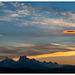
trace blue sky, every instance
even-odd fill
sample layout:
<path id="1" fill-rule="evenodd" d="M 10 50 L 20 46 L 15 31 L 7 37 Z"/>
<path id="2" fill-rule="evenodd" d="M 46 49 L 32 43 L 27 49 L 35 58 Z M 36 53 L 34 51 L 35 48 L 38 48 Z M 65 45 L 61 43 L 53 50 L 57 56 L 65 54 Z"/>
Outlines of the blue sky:
<path id="1" fill-rule="evenodd" d="M 75 34 L 71 34 L 65 33 L 62 31 L 69 30 L 75 30 L 75 2 L 0 2 L 0 51 L 1 57 L 3 56 L 7 56 L 16 57 L 22 54 L 28 55 L 29 56 L 34 55 L 47 54 L 57 52 L 73 51 L 72 50 L 74 51 L 75 41 Z"/>

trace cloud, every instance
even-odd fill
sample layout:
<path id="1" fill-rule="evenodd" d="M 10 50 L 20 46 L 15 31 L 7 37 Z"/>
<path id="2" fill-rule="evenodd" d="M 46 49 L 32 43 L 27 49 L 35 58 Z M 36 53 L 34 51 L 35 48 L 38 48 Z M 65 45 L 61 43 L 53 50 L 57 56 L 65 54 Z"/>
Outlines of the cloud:
<path id="1" fill-rule="evenodd" d="M 52 18 L 40 17 L 33 17 L 33 18 L 36 22 L 37 20 L 39 24 L 40 23 L 42 25 L 49 25 L 47 26 L 51 25 L 50 26 L 52 25 L 50 24 L 58 26 L 60 26 L 64 27 L 62 26 L 73 27 L 71 26 L 75 27 L 75 24 L 71 21 L 66 19 L 58 18 Z"/>
<path id="2" fill-rule="evenodd" d="M 5 9 L 4 8 L 3 12 L 8 13 L 14 13 L 14 11 Z"/>
<path id="3" fill-rule="evenodd" d="M 0 21 L 7 21 L 8 22 L 14 20 L 10 17 L 8 17 L 4 16 L 6 17 L 2 17 L 1 16 Z"/>
<path id="4" fill-rule="evenodd" d="M 33 47 L 38 45 L 28 44 L 21 44 L 21 46 L 22 46 L 26 47 L 24 46 L 29 47 Z"/>
<path id="5" fill-rule="evenodd" d="M 26 10 L 18 10 L 18 14 L 27 15 L 31 15 L 29 10 L 25 9 Z"/>
<path id="6" fill-rule="evenodd" d="M 75 55 L 75 51 L 70 51 L 66 52 L 57 52 L 49 54 L 45 54 L 33 56 L 27 56 L 30 58 L 36 58 L 34 59 L 40 58 L 53 57 L 57 57 L 70 56 L 74 56 Z"/>
<path id="7" fill-rule="evenodd" d="M 62 47 L 60 46 L 65 47 L 67 48 L 68 45 L 66 45 L 55 43 L 51 43 L 52 45 Z"/>
<path id="8" fill-rule="evenodd" d="M 74 24 L 71 20 L 60 18 L 53 18 L 39 17 L 31 17 L 31 20 L 22 20 L 19 24 L 18 22 L 17 26 L 38 26 L 39 28 L 48 29 L 59 30 L 63 30 L 63 27 L 75 27 L 75 22 Z"/>
<path id="9" fill-rule="evenodd" d="M 70 19 L 71 19 L 75 20 L 75 13 L 73 13 L 69 11 L 67 12 L 63 12 L 62 11 L 61 16 L 68 17 Z"/>
<path id="10" fill-rule="evenodd" d="M 23 54 L 27 56 L 34 56 L 46 54 L 50 54 L 58 52 L 63 52 L 74 51 L 74 47 L 72 47 L 65 45 L 53 43 L 47 44 L 23 44 L 25 43 L 22 44 L 18 43 L 20 44 L 16 43 L 15 44 L 11 46 L 12 45 L 10 45 L 6 47 L 0 46 L 0 55 L 8 56 L 13 57 L 17 57 Z"/>
<path id="11" fill-rule="evenodd" d="M 24 7 L 25 3 L 15 2 L 11 2 L 11 4 L 15 7 L 22 7 L 20 8 Z"/>
<path id="12" fill-rule="evenodd" d="M 28 2 L 27 6 L 25 3 L 21 3 L 17 2 L 15 3 L 11 3 L 14 4 L 12 5 L 16 7 L 15 8 L 19 9 L 17 10 L 16 10 L 15 14 L 17 14 L 12 17 L 25 17 L 31 15 L 33 15 L 34 11 L 34 9 Z M 13 15 L 12 13 L 11 15 Z M 17 15 L 19 16 L 16 16 Z"/>
<path id="13" fill-rule="evenodd" d="M 18 8 L 24 9 L 27 13 L 28 12 L 30 11 L 34 13 L 35 11 L 35 7 L 31 7 L 33 6 L 29 3 L 26 4 L 24 1 L 24 3 L 16 2 L 17 3 L 12 3 L 13 5 L 14 6 Z"/>
<path id="14" fill-rule="evenodd" d="M 45 54 L 33 56 L 29 56 L 27 57 L 31 59 L 32 58 L 36 59 L 40 58 L 53 57 L 59 57 L 70 56 L 74 56 L 75 55 L 75 51 L 70 51 L 66 52 L 57 52 L 50 54 Z"/>
<path id="15" fill-rule="evenodd" d="M 23 38 L 25 39 L 23 40 L 30 41 L 31 38 L 33 41 L 33 39 L 39 42 L 38 39 L 42 40 L 40 39 L 42 38 L 43 40 L 41 41 L 45 42 L 45 39 L 44 41 L 45 37 L 47 39 L 46 43 L 47 42 L 49 38 L 50 39 L 52 38 L 51 42 L 52 41 L 57 41 L 59 40 L 56 40 L 56 36 L 60 38 L 60 36 L 63 37 L 68 36 L 75 37 L 75 35 L 68 34 L 64 34 L 63 31 L 71 28 L 74 28 L 75 26 L 74 18 L 75 14 L 70 11 L 71 12 L 67 11 L 64 11 L 64 8 L 63 10 L 56 7 L 56 9 L 54 6 L 53 10 L 50 6 L 50 8 L 42 5 L 40 3 L 39 5 L 35 3 L 36 4 L 32 6 L 31 4 L 27 3 L 14 2 L 10 2 L 10 4 L 4 4 L 10 6 L 6 8 L 2 8 L 1 12 L 1 16 L 0 21 L 2 21 L 1 23 L 6 23 L 3 21 L 8 21 L 7 25 L 9 25 L 9 28 L 12 26 L 12 29 L 9 29 L 9 32 L 6 35 L 6 31 L 5 33 L 5 35 L 9 36 L 9 38 L 12 36 L 16 38 L 17 37 L 18 37 L 16 41 L 20 40 L 19 39 L 23 41 L 22 37 Z M 15 55 L 16 57 L 16 54 L 25 54 L 30 56 L 37 55 L 45 54 L 64 51 L 64 52 L 67 51 L 74 50 L 75 48 L 73 47 L 62 44 L 54 43 L 42 45 L 31 44 L 19 43 L 21 44 L 15 43 L 17 44 L 13 43 L 12 45 L 10 44 L 8 44 L 12 46 L 13 46 L 11 50 L 10 48 L 1 49 L 1 51 L 3 54 L 4 55 L 6 51 L 6 54 L 11 54 L 13 56 L 14 53 L 16 53 Z M 7 29 L 5 25 L 4 27 L 5 27 L 3 31 L 8 29 L 8 27 Z M 58 41 L 61 42 L 64 39 L 60 40 Z M 24 38 L 25 36 L 27 39 L 27 40 Z M 20 26 L 23 26 L 21 29 Z M 9 24 L 8 24 L 9 22 L 11 23 Z M 45 7 L 47 8 L 42 8 Z M 16 25 L 18 26 L 13 26 Z M 8 39 L 7 37 L 6 39 Z M 28 39 L 29 37 L 30 39 Z M 53 39 L 54 37 L 55 39 Z M 14 9 L 11 9 L 12 8 Z M 28 27 L 25 27 L 26 26 Z M 14 30 L 16 31 L 13 31 Z M 36 37 L 33 37 L 34 36 Z M 47 38 L 48 36 L 48 39 Z"/>
<path id="16" fill-rule="evenodd" d="M 31 15 L 32 12 L 34 12 L 32 11 L 33 8 L 30 5 L 25 5 L 24 3 L 19 3 L 19 2 L 16 2 L 16 3 L 10 2 L 10 4 L 12 4 L 11 6 L 9 5 L 10 7 L 12 6 L 13 7 L 13 9 L 15 9 L 15 10 L 7 9 L 7 8 L 3 8 L 2 11 L 4 13 L 4 15 L 1 13 L 2 15 L 1 15 L 0 21 L 8 21 L 9 22 L 9 21 L 12 21 L 13 23 L 14 19 L 15 19 L 15 21 L 18 21 L 16 19 L 18 19 L 18 17 L 25 17 Z M 15 6 L 14 8 L 13 6 Z M 2 3 L 1 3 L 2 4 Z M 13 5 L 13 6 L 12 5 Z M 17 10 L 16 10 L 17 9 Z M 15 19 L 16 18 L 16 19 Z M 21 20 L 21 19 L 20 20 Z"/>
<path id="17" fill-rule="evenodd" d="M 56 8 L 52 6 L 51 5 L 49 11 L 46 11 L 42 9 L 43 7 L 47 8 L 49 8 L 44 6 L 39 9 L 40 8 L 31 7 L 33 6 L 29 3 L 25 4 L 27 3 L 13 2 L 9 3 L 12 4 L 15 9 L 15 11 L 3 9 L 5 10 L 3 10 L 6 14 L 6 15 L 5 15 L 2 17 L 1 17 L 0 21 L 9 21 L 7 22 L 12 21 L 12 23 L 15 19 L 16 23 L 16 25 L 19 26 L 24 26 L 35 25 L 33 26 L 39 25 L 37 26 L 41 28 L 52 29 L 52 28 L 55 29 L 57 27 L 58 30 L 63 29 L 59 27 L 66 27 L 64 26 L 69 27 L 75 27 L 75 23 L 72 21 L 71 20 L 71 19 L 64 18 L 66 19 L 63 18 L 64 16 L 69 17 L 71 18 L 71 16 L 74 21 L 74 16 L 75 16 L 72 12 L 66 11 L 64 11 L 64 9 L 61 9 L 60 11 L 60 8 L 57 8 L 56 6 Z M 49 16 L 53 16 L 58 18 L 52 18 Z M 51 9 L 55 10 L 54 11 L 52 14 L 51 10 L 52 11 Z M 30 18 L 28 20 L 24 18 L 26 17 Z M 61 16 L 59 19 L 58 16 Z M 17 23 L 18 20 L 20 22 Z M 9 12 L 9 15 L 7 15 L 8 14 Z M 56 10 L 58 11 L 55 11 Z M 62 11 L 63 10 L 63 13 Z"/>
<path id="18" fill-rule="evenodd" d="M 12 17 L 23 17 L 17 14 L 11 14 Z"/>
<path id="19" fill-rule="evenodd" d="M 75 51 L 69 51 L 67 52 L 57 52 L 49 54 L 44 54 L 32 56 L 26 56 L 31 59 L 33 58 L 36 59 L 42 58 L 53 57 L 61 57 L 70 56 L 74 56 L 75 55 Z M 13 58 L 13 60 L 18 61 L 19 59 L 19 57 L 15 57 L 17 58 Z"/>
<path id="20" fill-rule="evenodd" d="M 34 47 L 38 45 L 31 44 L 19 43 L 12 42 L 11 45 L 8 46 L 17 47 Z"/>
<path id="21" fill-rule="evenodd" d="M 63 47 L 67 49 L 75 50 L 75 47 L 73 45 L 69 45 L 63 44 L 65 45 L 56 43 L 50 43 L 53 45 L 60 48 L 64 48 Z"/>
<path id="22" fill-rule="evenodd" d="M 55 30 L 57 27 L 58 30 L 62 30 L 63 28 L 61 27 L 75 27 L 75 25 L 74 21 L 71 20 L 72 18 L 74 20 L 74 15 L 71 11 L 70 13 L 67 9 L 62 9 L 55 7 L 57 8 L 53 7 L 49 7 L 51 8 L 47 11 L 44 11 L 41 7 L 40 9 L 38 8 L 33 8 L 31 5 L 31 4 L 26 5 L 25 3 L 15 3 L 15 7 L 20 7 L 25 9 L 21 10 L 17 10 L 17 14 L 14 16 L 12 17 L 24 17 L 28 16 L 29 18 L 29 20 L 25 19 L 23 19 L 19 20 L 21 19 L 17 20 L 21 22 L 16 24 L 18 26 L 32 26 L 30 25 L 35 26 L 39 25 L 38 26 L 38 27 L 46 29 L 51 29 Z M 53 13 L 49 10 L 52 9 L 55 11 Z M 54 18 L 49 17 L 51 16 L 54 16 Z M 41 11 L 44 13 L 39 12 Z M 33 9 L 34 11 L 35 12 L 32 11 Z M 35 11 L 38 10 L 37 12 Z M 69 18 L 64 18 L 67 17 Z M 58 18 L 55 18 L 56 17 Z"/>
<path id="23" fill-rule="evenodd" d="M 0 35 L 0 37 L 4 36 L 5 35 Z"/>
<path id="24" fill-rule="evenodd" d="M 4 3 L 2 2 L 0 2 L 0 6 L 4 6 Z"/>
<path id="25" fill-rule="evenodd" d="M 73 34 L 75 34 L 75 30 L 65 30 L 64 33 Z"/>
<path id="26" fill-rule="evenodd" d="M 23 10 L 18 10 L 15 12 L 13 12 L 15 13 L 10 15 L 10 16 L 15 17 L 25 17 L 29 15 L 31 15 L 29 10 L 25 9 Z"/>

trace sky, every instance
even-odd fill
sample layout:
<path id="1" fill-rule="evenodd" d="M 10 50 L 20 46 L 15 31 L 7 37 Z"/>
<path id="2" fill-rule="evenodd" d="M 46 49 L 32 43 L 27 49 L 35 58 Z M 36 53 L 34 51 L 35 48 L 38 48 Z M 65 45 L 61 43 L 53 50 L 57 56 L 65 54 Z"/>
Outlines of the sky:
<path id="1" fill-rule="evenodd" d="M 4 59 L 4 57 L 9 56 L 7 57 L 14 58 L 16 60 L 21 55 L 25 55 L 29 57 L 30 58 L 34 58 L 40 61 L 47 61 L 47 62 L 51 61 L 56 62 L 60 64 L 70 64 L 75 65 L 75 60 L 74 62 L 75 54 L 75 2 L 20 2 L 16 1 L 18 2 L 0 2 L 0 60 Z"/>

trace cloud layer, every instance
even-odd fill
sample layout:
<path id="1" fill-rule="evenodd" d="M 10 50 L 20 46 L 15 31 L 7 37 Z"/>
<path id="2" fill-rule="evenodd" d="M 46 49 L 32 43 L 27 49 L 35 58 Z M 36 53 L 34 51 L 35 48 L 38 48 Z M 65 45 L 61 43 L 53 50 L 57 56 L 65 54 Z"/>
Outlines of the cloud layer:
<path id="1" fill-rule="evenodd" d="M 60 53 L 72 51 L 75 51 L 75 47 L 73 46 L 68 45 L 64 44 L 66 45 L 56 43 L 44 44 L 33 44 L 35 45 L 31 44 L 19 44 L 21 43 L 17 44 L 14 43 L 14 45 L 7 47 L 5 47 L 1 46 L 0 49 L 0 56 L 6 56 L 13 57 L 17 57 L 21 55 L 33 56 L 37 56 L 42 55 L 50 54 L 50 55 L 54 53 Z M 57 56 L 58 56 L 58 55 L 57 54 Z M 62 56 L 62 55 L 61 54 L 61 56 Z"/>
<path id="2" fill-rule="evenodd" d="M 34 2 L 30 3 L 32 2 L 0 2 L 0 34 L 0 55 L 1 57 L 8 56 L 13 57 L 17 57 L 22 54 L 24 54 L 28 56 L 35 56 L 55 53 L 59 52 L 57 53 L 63 52 L 74 51 L 75 49 L 74 45 L 75 41 L 75 34 L 65 34 L 64 31 L 67 30 L 75 30 L 75 13 L 74 9 L 72 5 L 75 5 L 75 3 L 59 3 L 61 2 L 54 3 L 50 2 L 48 3 Z"/>

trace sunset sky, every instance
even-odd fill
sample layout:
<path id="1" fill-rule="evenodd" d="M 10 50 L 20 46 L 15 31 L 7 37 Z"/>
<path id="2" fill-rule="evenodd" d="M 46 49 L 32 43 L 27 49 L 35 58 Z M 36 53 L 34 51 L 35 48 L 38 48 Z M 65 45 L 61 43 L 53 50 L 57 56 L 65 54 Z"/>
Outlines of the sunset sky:
<path id="1" fill-rule="evenodd" d="M 4 57 L 9 56 L 7 57 L 14 58 L 16 61 L 20 55 L 25 55 L 29 57 L 30 58 L 34 58 L 41 61 L 48 61 L 56 62 L 60 64 L 70 64 L 75 65 L 75 31 L 75 2 L 0 2 L 0 60 L 4 59 Z"/>

